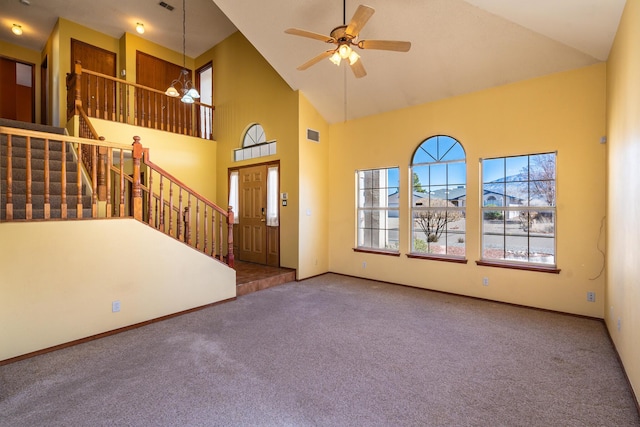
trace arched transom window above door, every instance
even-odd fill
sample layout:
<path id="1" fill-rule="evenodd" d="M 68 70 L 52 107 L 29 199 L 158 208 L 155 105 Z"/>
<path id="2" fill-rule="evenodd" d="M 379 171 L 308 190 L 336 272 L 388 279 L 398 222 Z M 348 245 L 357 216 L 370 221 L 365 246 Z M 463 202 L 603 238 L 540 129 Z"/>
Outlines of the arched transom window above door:
<path id="1" fill-rule="evenodd" d="M 234 150 L 234 161 L 239 161 L 248 160 L 256 158 L 268 156 L 276 154 L 276 140 L 267 141 L 264 129 L 259 123 L 253 123 L 247 127 L 242 137 L 242 148 Z"/>

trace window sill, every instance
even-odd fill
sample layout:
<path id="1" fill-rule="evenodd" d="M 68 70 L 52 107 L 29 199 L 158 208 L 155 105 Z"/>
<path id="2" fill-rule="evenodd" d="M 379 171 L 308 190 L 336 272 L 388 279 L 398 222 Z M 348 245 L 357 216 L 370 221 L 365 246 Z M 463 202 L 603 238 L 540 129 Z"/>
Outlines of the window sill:
<path id="1" fill-rule="evenodd" d="M 539 265 L 529 265 L 517 263 L 501 262 L 497 261 L 477 260 L 476 264 L 480 266 L 494 267 L 511 269 L 522 270 L 555 274 L 559 274 L 561 270 L 557 268 L 552 266 L 548 267 Z"/>
<path id="2" fill-rule="evenodd" d="M 453 257 L 437 256 L 425 254 L 410 253 L 406 255 L 408 258 L 421 259 L 449 262 L 455 263 L 466 264 L 468 261 L 464 258 Z"/>
<path id="3" fill-rule="evenodd" d="M 375 254 L 381 255 L 392 256 L 396 256 L 396 257 L 400 256 L 400 252 L 390 251 L 379 250 L 364 248 L 353 248 L 353 252 L 357 252 Z"/>

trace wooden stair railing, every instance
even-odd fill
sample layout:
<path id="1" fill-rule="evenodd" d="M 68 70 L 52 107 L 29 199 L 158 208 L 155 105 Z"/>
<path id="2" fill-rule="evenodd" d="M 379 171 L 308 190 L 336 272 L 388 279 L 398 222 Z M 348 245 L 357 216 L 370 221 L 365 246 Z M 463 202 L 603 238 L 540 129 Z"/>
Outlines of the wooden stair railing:
<path id="1" fill-rule="evenodd" d="M 197 102 L 190 104 L 181 103 L 180 99 L 167 96 L 165 92 L 82 68 L 81 63 L 76 63 L 73 72 L 67 75 L 67 119 L 79 114 L 76 106 L 81 105 L 88 117 L 96 118 L 150 128 L 207 139 L 212 139 L 212 130 L 214 106 Z"/>
<path id="2" fill-rule="evenodd" d="M 132 146 L 95 140 L 0 126 L 0 221 L 98 218 L 103 217 L 133 217 L 185 243 L 192 247 L 233 267 L 233 213 L 230 207 L 225 211 L 149 160 L 149 150 L 142 147 L 139 137 L 135 137 Z M 91 177 L 91 192 L 82 181 L 81 167 L 72 152 L 73 148 L 78 153 L 89 152 L 90 162 L 87 172 Z"/>
<path id="3" fill-rule="evenodd" d="M 233 246 L 233 230 L 234 214 L 231 207 L 225 210 L 187 186 L 174 176 L 151 161 L 148 149 L 143 148 L 140 142 L 140 138 L 135 136 L 133 146 L 133 163 L 134 167 L 133 180 L 134 217 L 146 222 L 151 226 L 189 245 L 210 256 L 224 261 L 224 252 L 227 252 L 226 263 L 232 267 L 234 263 Z M 147 169 L 146 186 L 141 184 L 141 169 L 143 165 Z M 226 248 L 224 244 L 224 223 L 227 227 L 226 240 Z"/>

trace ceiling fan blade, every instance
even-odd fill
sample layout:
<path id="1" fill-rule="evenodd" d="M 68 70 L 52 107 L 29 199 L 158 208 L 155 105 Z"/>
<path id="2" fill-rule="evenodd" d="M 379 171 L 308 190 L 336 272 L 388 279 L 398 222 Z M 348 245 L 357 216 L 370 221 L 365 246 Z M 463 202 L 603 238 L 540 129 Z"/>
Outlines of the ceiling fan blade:
<path id="1" fill-rule="evenodd" d="M 352 70 L 356 78 L 360 78 L 366 76 L 366 71 L 362 63 L 362 62 L 361 58 L 355 62 L 356 63 L 350 64 L 351 71 Z"/>
<path id="2" fill-rule="evenodd" d="M 336 51 L 334 50 L 329 50 L 320 54 L 303 64 L 298 67 L 297 66 L 297 70 L 301 71 L 305 70 L 313 65 L 330 56 Z"/>
<path id="3" fill-rule="evenodd" d="M 286 30 L 285 29 L 285 33 L 318 40 L 328 43 L 334 43 L 337 41 L 332 37 L 300 29 L 294 28 L 290 28 Z"/>
<path id="4" fill-rule="evenodd" d="M 405 52 L 409 51 L 411 46 L 411 42 L 405 41 L 378 40 L 360 40 L 356 45 L 362 49 L 366 49 L 387 50 L 394 51 Z"/>
<path id="5" fill-rule="evenodd" d="M 374 13 L 375 9 L 365 5 L 359 5 L 350 22 L 347 27 L 345 33 L 353 37 L 353 38 L 357 37 L 359 33 L 364 26 Z"/>

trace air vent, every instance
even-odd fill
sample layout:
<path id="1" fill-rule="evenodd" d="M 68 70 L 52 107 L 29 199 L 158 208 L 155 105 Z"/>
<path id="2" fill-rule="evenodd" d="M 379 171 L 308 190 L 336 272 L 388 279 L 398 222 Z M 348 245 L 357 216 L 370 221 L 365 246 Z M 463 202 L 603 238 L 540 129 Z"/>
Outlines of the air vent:
<path id="1" fill-rule="evenodd" d="M 170 11 L 172 11 L 174 10 L 174 6 L 171 5 L 163 1 L 162 1 L 158 4 L 162 7 L 165 8 Z"/>
<path id="2" fill-rule="evenodd" d="M 319 142 L 320 138 L 319 132 L 311 129 L 307 129 L 307 139 L 314 142 Z"/>

